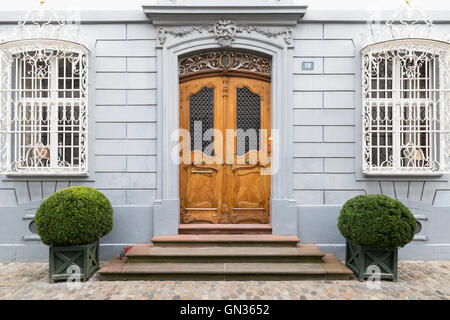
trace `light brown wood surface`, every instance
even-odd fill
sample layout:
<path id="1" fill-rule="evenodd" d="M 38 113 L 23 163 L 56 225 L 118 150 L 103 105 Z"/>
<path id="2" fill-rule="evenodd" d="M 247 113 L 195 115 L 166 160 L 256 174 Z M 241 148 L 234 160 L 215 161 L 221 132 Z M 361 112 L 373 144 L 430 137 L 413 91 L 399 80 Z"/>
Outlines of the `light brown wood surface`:
<path id="1" fill-rule="evenodd" d="M 180 150 L 181 161 L 179 171 L 180 209 L 181 223 L 226 223 L 230 224 L 247 223 L 259 223 L 266 224 L 270 222 L 270 165 L 270 153 L 271 149 L 269 137 L 270 133 L 270 83 L 266 81 L 240 77 L 218 76 L 189 80 L 180 83 L 180 129 L 185 129 L 189 131 L 189 97 L 197 93 L 204 87 L 214 88 L 214 128 L 222 133 L 222 137 L 215 134 L 214 139 L 214 155 L 207 156 L 198 151 Z M 244 87 L 261 98 L 261 129 L 266 129 L 267 135 L 262 139 L 260 147 L 263 151 L 263 158 L 257 151 L 251 151 L 239 157 L 236 151 L 236 135 L 230 136 L 228 142 L 232 144 L 227 148 L 227 129 L 236 129 L 237 122 L 236 101 L 236 89 Z M 183 140 L 180 136 L 180 146 Z"/>

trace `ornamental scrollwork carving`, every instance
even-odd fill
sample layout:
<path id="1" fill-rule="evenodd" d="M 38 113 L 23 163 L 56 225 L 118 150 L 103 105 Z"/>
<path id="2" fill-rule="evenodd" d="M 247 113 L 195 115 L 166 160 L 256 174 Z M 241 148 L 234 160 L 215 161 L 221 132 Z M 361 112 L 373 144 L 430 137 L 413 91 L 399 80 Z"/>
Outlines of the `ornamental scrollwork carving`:
<path id="1" fill-rule="evenodd" d="M 216 40 L 221 47 L 230 47 L 232 43 L 235 39 L 237 34 L 242 33 L 248 33 L 246 34 L 256 33 L 269 38 L 274 38 L 283 37 L 286 44 L 291 44 L 293 40 L 292 28 L 277 29 L 271 28 L 263 28 L 258 26 L 246 25 L 240 25 L 231 20 L 224 19 L 216 21 L 213 25 L 207 25 L 193 26 L 182 28 L 167 28 L 159 27 L 158 32 L 158 41 L 162 46 L 166 41 L 168 35 L 181 38 L 196 33 L 201 33 L 205 32 L 210 33 L 214 33 Z"/>
<path id="2" fill-rule="evenodd" d="M 219 51 L 217 52 L 207 52 L 187 57 L 180 59 L 179 66 L 179 76 L 185 76 L 194 73 L 209 70 L 221 70 L 225 69 L 230 71 L 241 70 L 257 73 L 269 76 L 271 75 L 271 60 L 267 58 L 248 53 L 233 52 L 227 51 Z"/>

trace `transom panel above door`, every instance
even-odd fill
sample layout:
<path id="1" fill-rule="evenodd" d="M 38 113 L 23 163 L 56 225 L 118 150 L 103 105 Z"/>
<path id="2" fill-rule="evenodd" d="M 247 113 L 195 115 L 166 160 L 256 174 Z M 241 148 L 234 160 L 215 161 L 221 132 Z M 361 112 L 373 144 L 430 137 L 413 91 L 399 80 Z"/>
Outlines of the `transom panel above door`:
<path id="1" fill-rule="evenodd" d="M 226 223 L 230 224 L 245 223 L 258 223 L 265 224 L 270 223 L 270 80 L 256 73 L 232 71 L 225 67 L 214 72 L 208 71 L 181 79 L 180 84 L 179 118 L 180 122 L 180 166 L 179 171 L 180 209 L 181 223 Z M 233 57 L 221 54 L 219 63 L 231 65 Z"/>

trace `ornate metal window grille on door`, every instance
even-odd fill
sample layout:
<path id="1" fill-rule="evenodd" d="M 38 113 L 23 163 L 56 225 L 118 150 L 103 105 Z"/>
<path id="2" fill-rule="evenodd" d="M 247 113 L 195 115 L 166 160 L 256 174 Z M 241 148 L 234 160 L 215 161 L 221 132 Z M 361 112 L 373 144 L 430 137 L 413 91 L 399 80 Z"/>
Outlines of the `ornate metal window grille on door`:
<path id="1" fill-rule="evenodd" d="M 425 40 L 398 40 L 366 47 L 363 51 L 363 169 L 364 173 L 391 174 L 418 174 L 441 173 L 449 171 L 450 147 L 450 99 L 449 95 L 450 73 L 449 45 Z"/>
<path id="2" fill-rule="evenodd" d="M 213 145 L 214 137 L 213 128 L 214 130 L 214 88 L 203 87 L 198 93 L 194 94 L 189 97 L 189 120 L 191 144 L 191 150 L 198 150 L 203 152 L 208 155 L 213 155 L 214 151 Z"/>
<path id="3" fill-rule="evenodd" d="M 237 140 L 237 155 L 241 156 L 252 150 L 259 150 L 260 144 L 261 112 L 261 100 L 260 96 L 252 92 L 248 88 L 244 87 L 242 88 L 237 88 L 236 97 L 237 98 L 236 105 L 237 111 L 236 115 L 237 119 L 237 134 L 236 132 Z"/>

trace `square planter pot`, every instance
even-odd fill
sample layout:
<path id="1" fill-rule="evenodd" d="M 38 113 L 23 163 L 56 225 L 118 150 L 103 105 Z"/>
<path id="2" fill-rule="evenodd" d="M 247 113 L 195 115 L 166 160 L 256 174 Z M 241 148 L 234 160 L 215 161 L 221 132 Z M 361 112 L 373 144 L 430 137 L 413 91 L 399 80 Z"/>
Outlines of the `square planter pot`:
<path id="1" fill-rule="evenodd" d="M 57 247 L 51 246 L 49 250 L 49 280 L 51 283 L 68 279 L 78 273 L 81 281 L 87 281 L 99 268 L 99 242 L 98 240 L 92 243 L 84 245 L 75 246 Z"/>
<path id="2" fill-rule="evenodd" d="M 347 240 L 346 243 L 346 266 L 354 272 L 360 282 L 368 278 L 375 275 L 374 266 L 378 267 L 380 271 L 380 279 L 396 281 L 397 277 L 398 252 L 398 248 L 390 249 L 374 248 L 362 246 L 351 242 Z"/>

